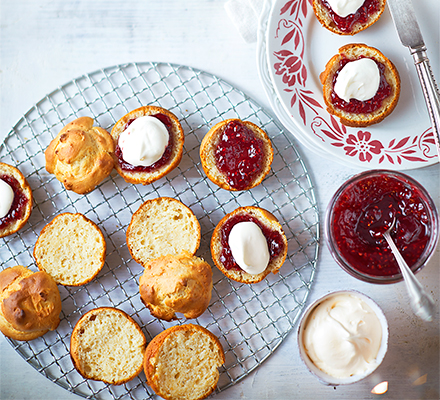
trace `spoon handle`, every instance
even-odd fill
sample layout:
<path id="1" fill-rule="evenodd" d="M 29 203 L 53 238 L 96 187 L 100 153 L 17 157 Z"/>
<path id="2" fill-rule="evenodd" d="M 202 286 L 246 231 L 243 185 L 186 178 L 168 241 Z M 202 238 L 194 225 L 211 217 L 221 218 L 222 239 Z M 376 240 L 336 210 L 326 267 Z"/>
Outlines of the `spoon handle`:
<path id="1" fill-rule="evenodd" d="M 414 274 L 402 256 L 390 235 L 389 232 L 385 232 L 384 237 L 390 247 L 401 270 L 411 301 L 412 308 L 416 315 L 426 321 L 432 321 L 435 310 L 435 303 L 431 296 L 427 293 Z"/>

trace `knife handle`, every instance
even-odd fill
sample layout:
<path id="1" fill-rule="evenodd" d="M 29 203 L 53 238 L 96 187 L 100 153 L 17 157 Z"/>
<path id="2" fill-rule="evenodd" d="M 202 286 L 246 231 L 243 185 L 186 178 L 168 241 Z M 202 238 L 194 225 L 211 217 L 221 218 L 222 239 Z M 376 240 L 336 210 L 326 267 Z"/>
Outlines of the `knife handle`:
<path id="1" fill-rule="evenodd" d="M 416 68 L 421 84 L 428 110 L 431 119 L 434 136 L 438 153 L 440 158 L 440 95 L 432 71 L 429 60 L 426 54 L 426 47 L 423 46 L 416 49 L 410 49 L 413 56 Z"/>

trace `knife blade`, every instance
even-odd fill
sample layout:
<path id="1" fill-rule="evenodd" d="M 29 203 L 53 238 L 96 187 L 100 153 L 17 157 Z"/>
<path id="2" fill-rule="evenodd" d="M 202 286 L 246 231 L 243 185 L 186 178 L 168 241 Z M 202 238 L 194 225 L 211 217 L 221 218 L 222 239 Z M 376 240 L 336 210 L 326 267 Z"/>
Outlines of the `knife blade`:
<path id="1" fill-rule="evenodd" d="M 424 42 L 420 28 L 417 22 L 415 12 L 411 0 L 386 0 L 400 40 L 404 46 L 408 47 L 413 57 L 416 68 L 421 85 L 431 121 L 438 154 L 440 159 L 440 96 L 426 51 L 427 50 Z"/>

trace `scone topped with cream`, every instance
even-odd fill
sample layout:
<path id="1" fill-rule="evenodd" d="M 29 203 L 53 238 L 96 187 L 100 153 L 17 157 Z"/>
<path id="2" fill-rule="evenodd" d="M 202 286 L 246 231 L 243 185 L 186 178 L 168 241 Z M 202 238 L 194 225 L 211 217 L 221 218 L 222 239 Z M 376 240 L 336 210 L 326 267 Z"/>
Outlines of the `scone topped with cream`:
<path id="1" fill-rule="evenodd" d="M 313 7 L 316 17 L 323 26 L 332 32 L 341 35 L 353 35 L 366 29 L 378 21 L 385 8 L 386 0 L 313 0 Z"/>
<path id="2" fill-rule="evenodd" d="M 134 110 L 122 117 L 114 126 L 111 132 L 115 145 L 115 167 L 118 173 L 129 183 L 149 184 L 161 178 L 177 167 L 182 157 L 184 140 L 183 130 L 176 116 L 164 108 L 153 106 L 145 106 Z"/>
<path id="3" fill-rule="evenodd" d="M 400 95 L 400 78 L 398 72 L 392 62 L 377 49 L 366 45 L 357 43 L 346 45 L 340 48 L 338 53 L 330 59 L 320 77 L 323 88 L 324 99 L 328 112 L 340 118 L 341 123 L 347 126 L 364 127 L 380 122 L 395 109 Z"/>
<path id="4" fill-rule="evenodd" d="M 224 217 L 215 228 L 211 240 L 211 252 L 214 263 L 227 277 L 238 282 L 249 283 L 261 282 L 270 272 L 277 273 L 284 262 L 287 255 L 287 240 L 283 230 L 275 216 L 266 210 L 258 207 L 247 206 L 238 208 Z"/>

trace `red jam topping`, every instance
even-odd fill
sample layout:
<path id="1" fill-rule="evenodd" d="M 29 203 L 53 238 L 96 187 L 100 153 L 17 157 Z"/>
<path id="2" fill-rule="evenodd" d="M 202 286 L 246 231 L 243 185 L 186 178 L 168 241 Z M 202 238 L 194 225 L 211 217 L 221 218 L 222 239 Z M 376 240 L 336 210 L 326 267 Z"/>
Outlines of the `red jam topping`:
<path id="1" fill-rule="evenodd" d="M 321 0 L 323 6 L 327 9 L 330 16 L 333 21 L 339 30 L 346 33 L 350 33 L 352 30 L 354 25 L 358 23 L 363 24 L 367 23 L 371 15 L 375 14 L 379 9 L 379 5 L 378 0 L 365 0 L 362 6 L 354 13 L 350 14 L 346 17 L 342 17 L 335 13 L 328 2 L 325 0 Z"/>
<path id="2" fill-rule="evenodd" d="M 168 131 L 169 135 L 169 141 L 164 153 L 162 157 L 157 161 L 153 164 L 149 166 L 135 166 L 126 162 L 123 158 L 122 152 L 120 147 L 116 144 L 115 152 L 121 169 L 125 171 L 132 172 L 143 172 L 150 173 L 155 171 L 167 164 L 170 160 L 173 148 L 172 147 L 173 142 L 172 123 L 170 118 L 166 115 L 159 113 L 151 116 L 156 118 L 160 120 L 166 127 Z M 128 126 L 136 119 L 129 119 L 125 126 L 124 130 L 128 128 Z"/>
<path id="3" fill-rule="evenodd" d="M 229 122 L 221 135 L 219 142 L 215 151 L 215 157 L 217 166 L 221 172 L 226 178 L 229 185 L 236 190 L 242 190 L 251 185 L 255 178 L 261 173 L 263 165 L 264 151 L 262 140 L 256 137 L 253 132 L 239 121 L 234 120 Z"/>
<path id="4" fill-rule="evenodd" d="M 380 175 L 365 178 L 353 183 L 345 189 L 335 203 L 333 211 L 332 232 L 335 245 L 343 259 L 354 269 L 364 274 L 372 276 L 388 276 L 398 274 L 400 271 L 391 250 L 383 237 L 383 233 L 395 222 L 391 232 L 391 236 L 408 265 L 412 267 L 421 256 L 430 239 L 431 229 L 428 206 L 419 190 L 410 183 L 389 175 Z"/>
<path id="5" fill-rule="evenodd" d="M 4 218 L 0 218 L 0 229 L 4 229 L 9 225 L 23 218 L 25 214 L 25 209 L 27 205 L 29 200 L 23 191 L 19 182 L 13 177 L 9 175 L 0 175 L 0 179 L 6 182 L 12 189 L 14 193 L 14 198 L 10 209 L 8 213 Z"/>
<path id="6" fill-rule="evenodd" d="M 334 90 L 332 91 L 331 96 L 332 104 L 337 108 L 355 114 L 366 114 L 374 112 L 382 106 L 382 102 L 391 94 L 391 87 L 386 80 L 384 72 L 386 67 L 381 63 L 373 59 L 376 63 L 379 69 L 380 75 L 380 80 L 379 87 L 375 95 L 370 100 L 361 101 L 353 98 L 348 102 L 342 99 L 336 94 Z M 340 66 L 333 78 L 333 88 L 335 84 L 337 77 L 342 69 L 348 62 L 353 61 L 343 57 L 340 62 Z"/>
<path id="7" fill-rule="evenodd" d="M 272 230 L 262 224 L 259 220 L 248 214 L 238 214 L 228 219 L 222 227 L 221 232 L 221 239 L 222 251 L 220 255 L 220 260 L 227 270 L 241 270 L 233 257 L 228 241 L 229 239 L 229 235 L 234 225 L 240 222 L 250 221 L 258 225 L 266 239 L 268 246 L 270 257 L 271 260 L 279 256 L 284 249 L 284 242 L 282 236 L 278 231 Z"/>

